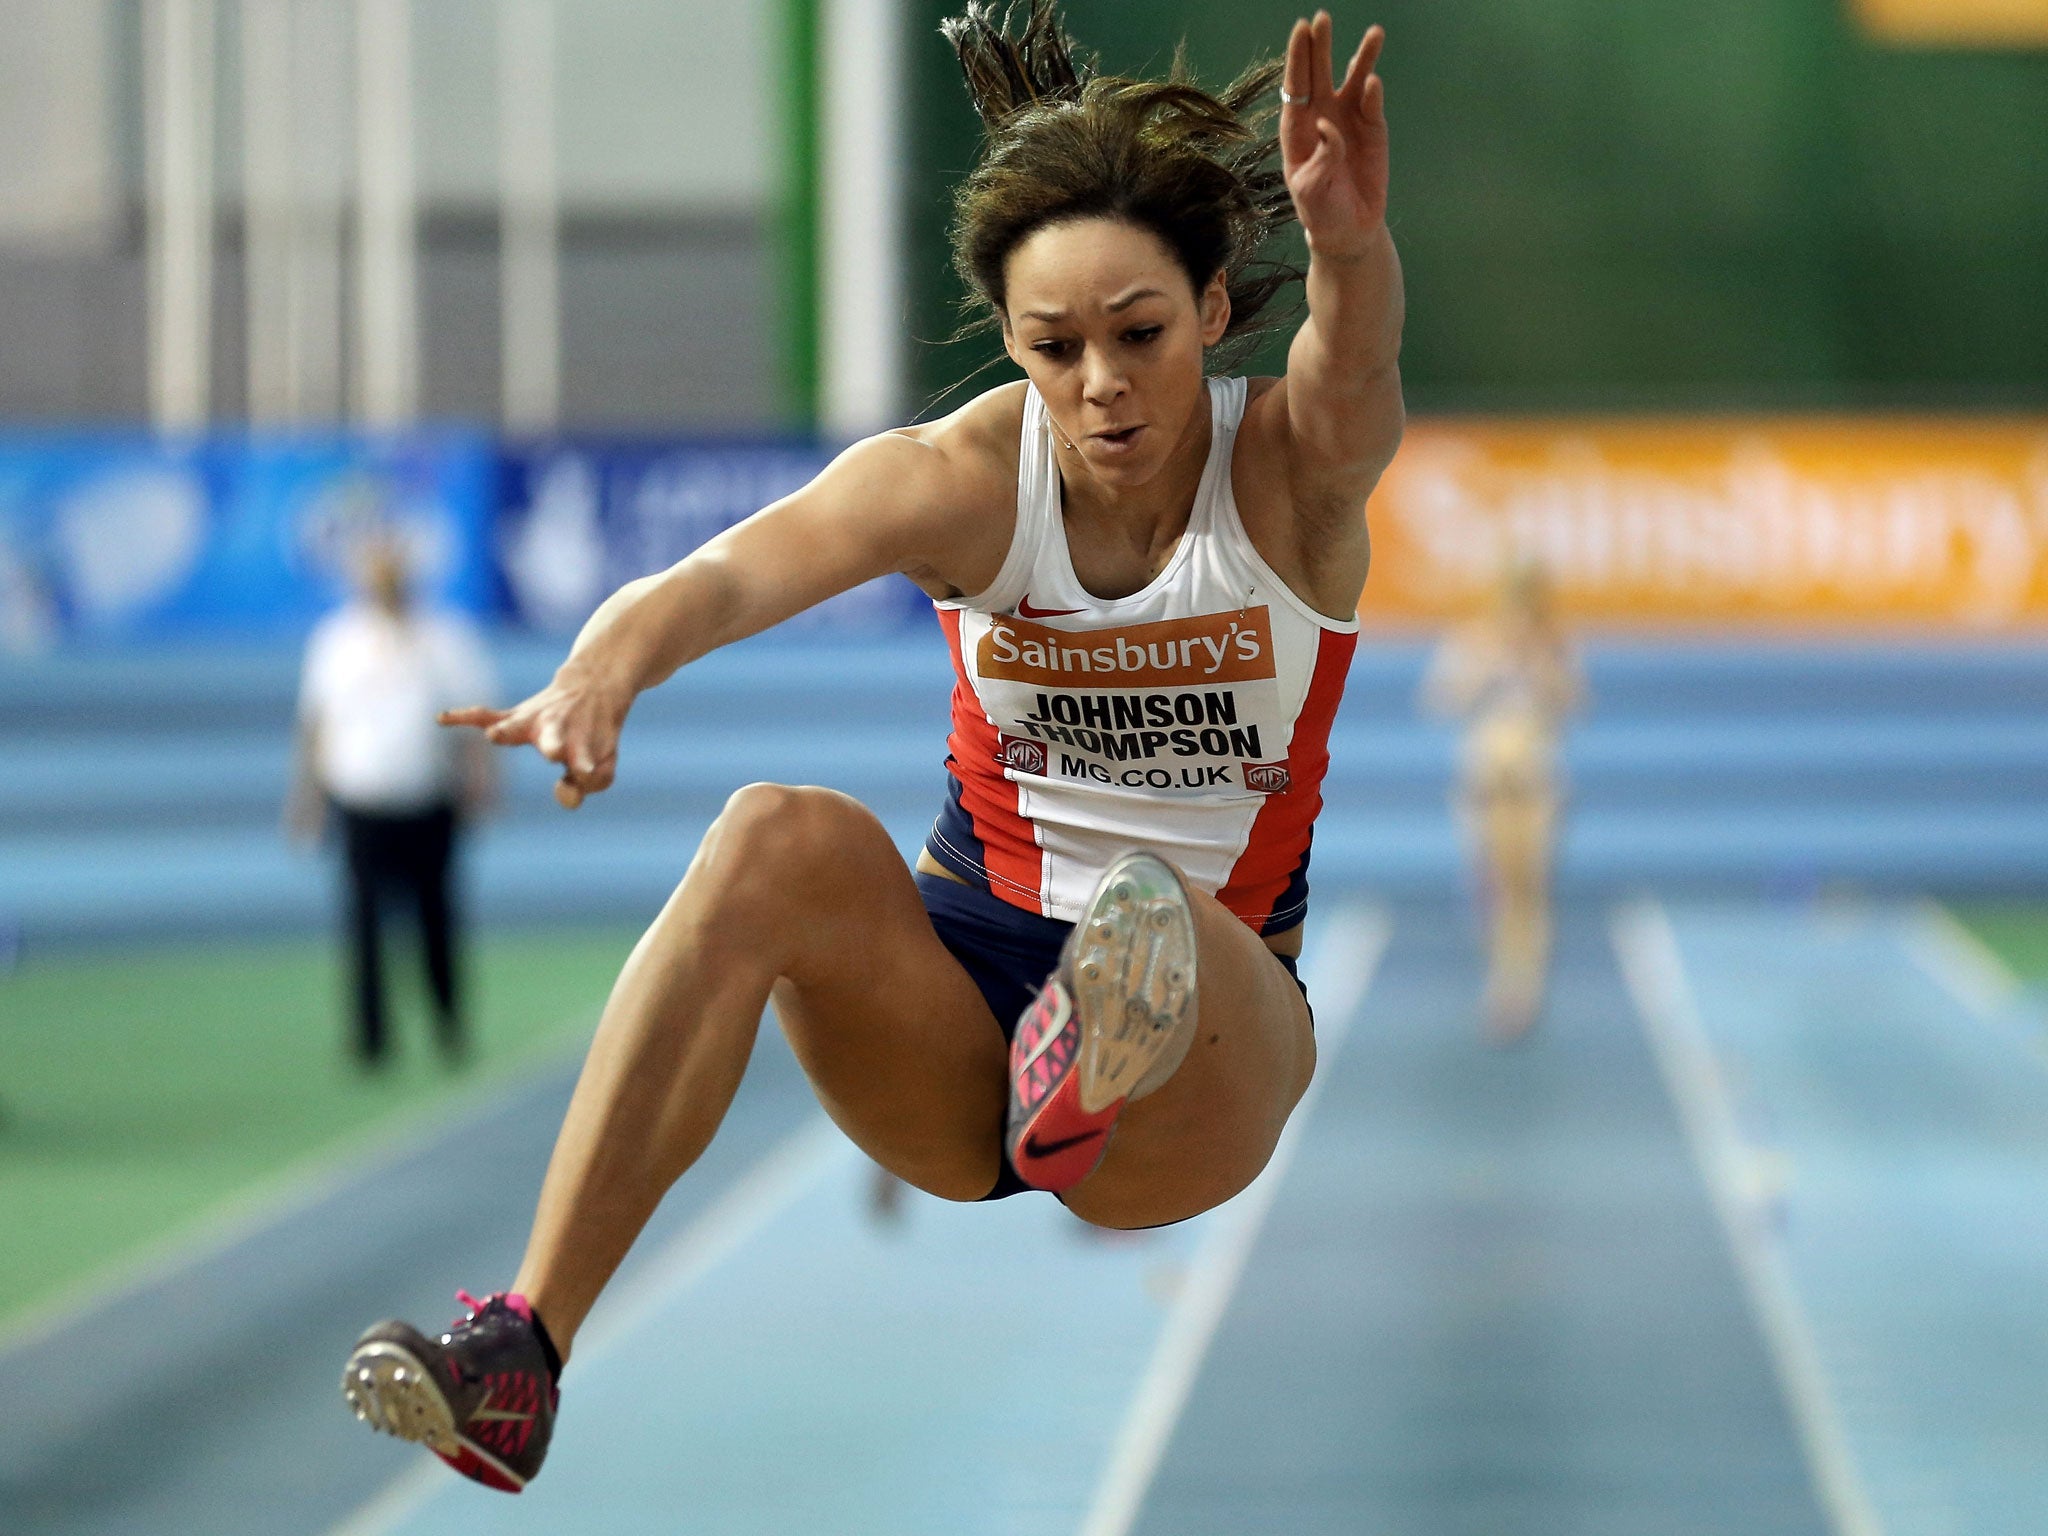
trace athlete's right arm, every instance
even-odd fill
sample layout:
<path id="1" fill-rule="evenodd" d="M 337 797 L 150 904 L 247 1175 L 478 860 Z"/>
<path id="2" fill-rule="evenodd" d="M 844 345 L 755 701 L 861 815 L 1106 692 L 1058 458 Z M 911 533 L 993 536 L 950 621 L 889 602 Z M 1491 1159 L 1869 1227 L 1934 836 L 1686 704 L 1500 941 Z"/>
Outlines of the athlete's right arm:
<path id="1" fill-rule="evenodd" d="M 839 592 L 894 571 L 972 579 L 988 561 L 981 549 L 998 519 L 961 515 L 974 506 L 972 480 L 943 432 L 886 433 L 851 446 L 806 486 L 716 537 L 670 569 L 630 582 L 607 599 L 587 621 L 550 685 L 510 710 L 466 709 L 444 713 L 443 724 L 475 726 L 500 745 L 530 745 L 564 769 L 556 797 L 569 808 L 613 782 L 620 731 L 636 695 L 713 649 L 759 632 Z"/>

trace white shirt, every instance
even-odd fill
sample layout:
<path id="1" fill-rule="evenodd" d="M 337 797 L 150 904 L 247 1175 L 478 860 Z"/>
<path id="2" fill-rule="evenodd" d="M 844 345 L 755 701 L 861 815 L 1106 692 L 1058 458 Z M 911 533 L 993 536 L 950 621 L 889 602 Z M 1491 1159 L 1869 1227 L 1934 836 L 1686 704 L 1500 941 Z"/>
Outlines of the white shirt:
<path id="1" fill-rule="evenodd" d="M 1022 424 L 1016 524 L 1010 551 L 993 585 L 981 594 L 937 603 L 957 674 L 948 767 L 954 784 L 926 848 L 941 864 L 1014 905 L 1068 922 L 1077 919 L 1098 876 L 1117 855 L 1139 845 L 1158 851 L 1260 933 L 1280 932 L 1306 911 L 1308 852 L 1328 758 L 1327 739 L 1357 638 L 1358 622 L 1318 614 L 1264 562 L 1241 523 L 1232 488 L 1232 453 L 1248 395 L 1244 379 L 1209 380 L 1212 432 L 1208 461 L 1183 535 L 1166 567 L 1137 593 L 1101 598 L 1083 588 L 1069 554 L 1050 420 L 1035 389 L 1027 392 Z"/>
<path id="2" fill-rule="evenodd" d="M 455 799 L 460 745 L 454 732 L 435 723 L 438 712 L 449 707 L 490 703 L 496 680 L 478 632 L 467 621 L 450 614 L 411 614 L 399 619 L 359 602 L 323 618 L 310 636 L 302 673 L 299 713 L 316 731 L 315 773 L 322 788 L 346 809 L 406 815 Z"/>

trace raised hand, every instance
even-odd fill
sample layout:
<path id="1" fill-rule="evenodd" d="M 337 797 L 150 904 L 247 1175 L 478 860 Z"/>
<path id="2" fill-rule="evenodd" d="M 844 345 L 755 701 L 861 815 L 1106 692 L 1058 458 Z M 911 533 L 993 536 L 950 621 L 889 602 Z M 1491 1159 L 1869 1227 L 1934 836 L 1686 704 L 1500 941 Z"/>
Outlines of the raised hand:
<path id="1" fill-rule="evenodd" d="M 1279 139 L 1286 182 L 1313 254 L 1339 260 L 1361 253 L 1386 216 L 1388 155 L 1383 82 L 1374 70 L 1384 42 L 1383 28 L 1369 27 L 1340 84 L 1333 84 L 1332 21 L 1327 11 L 1319 11 L 1313 20 L 1295 23 L 1286 55 Z"/>
<path id="2" fill-rule="evenodd" d="M 607 789 L 615 777 L 619 736 L 632 698 L 569 673 L 566 667 L 548 687 L 508 710 L 472 707 L 443 711 L 438 718 L 441 725 L 477 728 L 496 746 L 533 746 L 546 760 L 562 766 L 563 772 L 553 791 L 562 807 L 575 810 L 586 796 Z"/>

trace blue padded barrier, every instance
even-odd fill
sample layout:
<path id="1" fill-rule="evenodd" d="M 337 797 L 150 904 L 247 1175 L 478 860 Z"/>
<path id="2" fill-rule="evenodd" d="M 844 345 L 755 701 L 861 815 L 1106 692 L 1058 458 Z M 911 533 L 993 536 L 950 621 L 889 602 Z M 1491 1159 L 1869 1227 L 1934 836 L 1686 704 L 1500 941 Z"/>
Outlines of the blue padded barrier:
<path id="1" fill-rule="evenodd" d="M 2028 891 L 2048 884 L 2048 648 L 2016 644 L 1800 644 L 1604 641 L 1589 649 L 1592 708 L 1566 750 L 1573 797 L 1559 873 L 1568 887 L 1599 891 L 1647 885 L 1797 891 L 1832 882 L 1963 891 Z M 286 648 L 246 646 L 61 653 L 0 668 L 0 927 L 15 922 L 29 940 L 307 925 L 327 920 L 336 879 L 331 862 L 290 852 L 276 834 L 288 763 L 297 656 Z M 734 787 L 758 779 L 834 784 L 871 805 L 906 849 L 920 839 L 941 797 L 949 676 L 942 643 L 930 632 L 849 644 L 771 634 L 707 658 L 638 704 L 625 734 L 618 787 L 571 816 L 552 804 L 547 767 L 528 753 L 507 759 L 504 811 L 476 838 L 468 873 L 473 906 L 488 920 L 648 915 L 680 876 L 701 833 Z M 1464 879 L 1446 797 L 1456 747 L 1452 730 L 1415 713 L 1424 646 L 1367 639 L 1338 719 L 1312 869 L 1323 884 L 1447 892 Z M 539 686 L 561 655 L 561 643 L 504 637 L 497 648 L 508 694 Z"/>

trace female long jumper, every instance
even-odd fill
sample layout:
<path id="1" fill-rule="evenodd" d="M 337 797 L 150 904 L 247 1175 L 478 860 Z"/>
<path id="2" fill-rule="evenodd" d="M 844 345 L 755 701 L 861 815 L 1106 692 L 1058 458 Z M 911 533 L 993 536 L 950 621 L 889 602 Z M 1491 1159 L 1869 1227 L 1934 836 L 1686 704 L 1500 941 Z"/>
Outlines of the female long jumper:
<path id="1" fill-rule="evenodd" d="M 1542 1008 L 1549 971 L 1552 931 L 1551 882 L 1564 790 L 1558 747 L 1566 717 L 1584 706 L 1585 688 L 1576 654 L 1555 609 L 1543 568 L 1523 561 L 1505 571 L 1490 609 L 1450 632 L 1437 651 L 1424 678 L 1422 703 L 1435 714 L 1462 717 L 1466 723 L 1454 803 L 1471 855 L 1486 936 L 1488 963 L 1484 1010 L 1486 1036 L 1496 1044 L 1515 1044 L 1534 1027 Z"/>
<path id="2" fill-rule="evenodd" d="M 1313 1022 L 1292 970 L 1306 904 L 1308 843 L 1368 562 L 1365 502 L 1401 438 L 1399 268 L 1386 225 L 1387 143 L 1376 27 L 1335 79 L 1328 14 L 1294 26 L 1284 61 L 1257 65 L 1217 96 L 1187 81 L 1102 78 L 1075 56 L 1049 0 L 1037 0 L 1019 37 L 978 3 L 946 25 L 987 130 L 981 160 L 955 195 L 954 256 L 1025 381 L 993 389 L 944 419 L 859 442 L 802 489 L 601 605 L 548 687 L 510 710 L 461 709 L 444 718 L 559 763 L 565 807 L 611 785 L 632 701 L 694 659 L 880 574 L 904 572 L 933 597 L 956 664 L 949 797 L 912 872 L 870 811 L 831 790 L 756 783 L 735 792 L 615 985 L 557 1142 L 518 1277 L 437 1338 L 389 1321 L 362 1335 L 342 1384 L 359 1417 L 428 1446 L 468 1476 L 516 1492 L 539 1468 L 553 1424 L 559 1371 L 590 1308 L 666 1191 L 701 1155 L 727 1111 L 769 1001 L 827 1113 L 877 1163 L 927 1192 L 964 1202 L 1044 1188 L 1096 1225 L 1132 1228 L 1181 1220 L 1227 1200 L 1260 1172 L 1314 1069 Z M 1308 240 L 1307 311 L 1280 379 L 1208 379 L 1210 349 L 1249 332 L 1293 271 L 1254 261 L 1263 239 L 1297 216 Z M 1277 147 L 1260 103 L 1280 84 Z"/>

